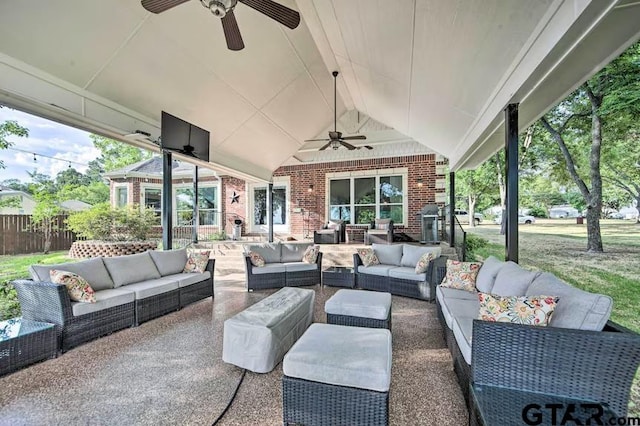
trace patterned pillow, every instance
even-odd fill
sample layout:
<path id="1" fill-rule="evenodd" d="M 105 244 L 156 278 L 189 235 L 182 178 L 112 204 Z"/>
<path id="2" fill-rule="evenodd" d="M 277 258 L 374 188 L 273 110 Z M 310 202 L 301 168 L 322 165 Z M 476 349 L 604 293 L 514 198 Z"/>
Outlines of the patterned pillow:
<path id="1" fill-rule="evenodd" d="M 379 260 L 372 248 L 361 248 L 356 250 L 364 266 L 366 267 L 380 264 Z"/>
<path id="2" fill-rule="evenodd" d="M 480 304 L 479 319 L 487 321 L 516 323 L 521 324 L 540 326 L 546 326 L 550 321 L 559 298 L 552 296 L 500 296 L 483 293 L 479 293 L 478 296 Z"/>
<path id="3" fill-rule="evenodd" d="M 75 302 L 96 303 L 95 292 L 86 280 L 80 276 L 74 273 L 66 271 L 52 269 L 50 272 L 50 278 L 53 283 L 65 285 L 69 294 L 70 299 Z"/>
<path id="4" fill-rule="evenodd" d="M 475 284 L 477 275 L 481 266 L 481 263 L 473 262 L 464 262 L 448 259 L 446 266 L 447 270 L 445 278 L 441 284 L 442 287 L 454 288 L 472 292 L 476 292 Z"/>
<path id="5" fill-rule="evenodd" d="M 319 246 L 315 245 L 310 245 L 305 251 L 302 258 L 302 262 L 310 264 L 313 264 L 317 262 L 318 255 L 320 250 Z"/>
<path id="6" fill-rule="evenodd" d="M 430 261 L 433 260 L 433 253 L 429 252 L 423 254 L 418 261 L 415 268 L 415 273 L 417 274 L 421 274 L 426 272 L 428 268 Z"/>
<path id="7" fill-rule="evenodd" d="M 258 267 L 264 267 L 266 263 L 266 262 L 263 256 L 259 253 L 253 251 L 249 251 L 248 254 L 247 254 L 249 258 L 252 265 Z"/>
<path id="8" fill-rule="evenodd" d="M 196 252 L 189 252 L 187 261 L 185 266 L 182 273 L 203 273 L 205 270 L 209 259 L 210 251 L 200 251 Z"/>

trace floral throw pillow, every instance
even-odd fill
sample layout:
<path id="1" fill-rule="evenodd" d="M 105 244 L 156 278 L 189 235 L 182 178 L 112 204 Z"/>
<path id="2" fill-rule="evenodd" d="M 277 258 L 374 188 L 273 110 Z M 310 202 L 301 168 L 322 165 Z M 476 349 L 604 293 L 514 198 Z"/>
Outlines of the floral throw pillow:
<path id="1" fill-rule="evenodd" d="M 309 246 L 309 248 L 308 246 L 303 255 L 302 260 L 304 263 L 313 264 L 317 262 L 318 255 L 320 250 L 319 246 L 313 245 Z"/>
<path id="2" fill-rule="evenodd" d="M 464 262 L 448 259 L 446 266 L 447 271 L 445 278 L 441 284 L 442 287 L 454 288 L 472 292 L 476 291 L 475 285 L 478 272 L 481 266 L 481 263 L 473 262 Z"/>
<path id="3" fill-rule="evenodd" d="M 86 280 L 77 274 L 71 272 L 52 269 L 50 272 L 50 278 L 53 283 L 65 285 L 69 294 L 70 299 L 75 302 L 96 303 L 95 292 Z"/>
<path id="4" fill-rule="evenodd" d="M 194 252 L 189 252 L 187 261 L 185 266 L 182 273 L 202 273 L 205 271 L 210 255 L 210 251 L 192 251 Z"/>
<path id="5" fill-rule="evenodd" d="M 559 299 L 558 297 L 550 296 L 500 296 L 483 293 L 479 293 L 478 296 L 480 304 L 479 319 L 487 321 L 516 323 L 521 324 L 540 326 L 547 326 L 551 318 Z"/>
<path id="6" fill-rule="evenodd" d="M 364 266 L 366 267 L 380 264 L 379 260 L 376 255 L 372 248 L 362 248 L 356 250 Z"/>
<path id="7" fill-rule="evenodd" d="M 421 256 L 416 265 L 415 269 L 415 273 L 417 274 L 421 274 L 426 272 L 428 268 L 430 261 L 433 260 L 433 254 L 429 252 L 430 253 L 425 253 Z"/>
<path id="8" fill-rule="evenodd" d="M 262 255 L 258 253 L 253 251 L 249 251 L 248 254 L 247 254 L 252 265 L 258 267 L 263 267 L 266 265 L 266 261 Z"/>

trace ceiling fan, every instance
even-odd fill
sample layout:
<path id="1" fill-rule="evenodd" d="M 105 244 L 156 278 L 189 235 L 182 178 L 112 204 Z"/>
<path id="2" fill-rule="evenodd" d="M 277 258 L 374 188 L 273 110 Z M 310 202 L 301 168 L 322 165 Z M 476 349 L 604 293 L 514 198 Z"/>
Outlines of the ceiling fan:
<path id="1" fill-rule="evenodd" d="M 244 49 L 244 44 L 237 23 L 234 13 L 234 10 L 238 2 L 242 3 L 246 5 L 291 29 L 295 29 L 300 24 L 300 17 L 299 13 L 272 0 L 200 0 L 201 4 L 206 8 L 215 16 L 221 18 L 222 24 L 227 46 L 230 50 L 237 51 Z M 158 14 L 184 3 L 190 0 L 142 0 L 141 4 L 147 11 Z"/>
<path id="2" fill-rule="evenodd" d="M 360 135 L 342 137 L 342 133 L 337 130 L 337 105 L 336 107 L 337 99 L 337 77 L 339 73 L 338 71 L 333 71 L 332 74 L 334 78 L 334 130 L 328 132 L 329 138 L 327 139 L 315 139 L 307 140 L 304 142 L 323 141 L 329 141 L 319 149 L 320 152 L 330 147 L 335 150 L 339 148 L 341 145 L 345 147 L 349 150 L 361 149 L 361 146 L 357 147 L 346 142 L 346 140 L 366 140 L 366 136 Z M 364 147 L 370 150 L 374 148 L 368 145 Z"/>

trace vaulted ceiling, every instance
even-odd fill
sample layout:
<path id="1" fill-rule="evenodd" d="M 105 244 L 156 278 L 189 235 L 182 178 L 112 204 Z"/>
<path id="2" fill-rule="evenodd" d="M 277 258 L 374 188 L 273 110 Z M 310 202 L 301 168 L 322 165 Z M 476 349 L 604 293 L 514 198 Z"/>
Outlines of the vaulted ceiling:
<path id="1" fill-rule="evenodd" d="M 146 12 L 137 0 L 51 0 L 44 2 L 0 1 L 0 103 L 155 150 L 155 145 L 141 137 L 124 136 L 140 129 L 156 140 L 160 132 L 160 112 L 164 110 L 211 131 L 211 168 L 253 180 L 270 180 L 272 172 L 282 164 L 434 151 L 449 158 L 453 169 L 477 166 L 502 145 L 502 111 L 509 102 L 520 102 L 521 126 L 527 125 L 640 36 L 640 3 L 629 0 L 538 0 L 534 1 L 494 0 L 281 0 L 285 5 L 301 12 L 302 23 L 292 31 L 239 3 L 235 13 L 246 48 L 236 53 L 226 49 L 220 22 L 194 0 L 159 15 Z M 361 130 L 370 140 L 356 143 L 378 148 L 308 154 L 323 144 L 303 141 L 323 135 L 333 122 L 333 90 L 330 70 L 340 70 L 338 81 L 338 117 L 363 116 L 382 125 L 355 129 L 346 124 L 345 131 Z"/>

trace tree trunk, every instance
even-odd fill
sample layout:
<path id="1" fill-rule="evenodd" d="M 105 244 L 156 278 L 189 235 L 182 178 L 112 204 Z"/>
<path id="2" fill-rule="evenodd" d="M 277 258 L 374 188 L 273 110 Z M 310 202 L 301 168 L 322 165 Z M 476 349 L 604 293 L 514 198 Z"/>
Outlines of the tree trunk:
<path id="1" fill-rule="evenodd" d="M 586 219 L 587 223 L 586 223 L 588 239 L 587 242 L 587 252 L 602 252 L 603 248 L 600 230 L 600 211 L 596 209 L 592 208 L 587 209 Z"/>
<path id="2" fill-rule="evenodd" d="M 477 226 L 476 225 L 475 218 L 475 206 L 477 199 L 477 197 L 470 194 L 468 197 L 468 204 L 469 208 L 468 211 L 469 225 L 473 227 Z"/>

